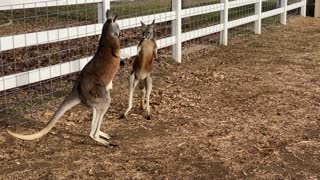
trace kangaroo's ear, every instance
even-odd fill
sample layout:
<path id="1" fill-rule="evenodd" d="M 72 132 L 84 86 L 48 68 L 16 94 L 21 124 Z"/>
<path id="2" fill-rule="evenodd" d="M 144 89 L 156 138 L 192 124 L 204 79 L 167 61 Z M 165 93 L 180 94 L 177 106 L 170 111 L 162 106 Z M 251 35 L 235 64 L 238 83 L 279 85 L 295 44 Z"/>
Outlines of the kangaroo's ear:
<path id="1" fill-rule="evenodd" d="M 114 21 L 115 23 L 118 18 L 118 15 L 115 15 L 113 19 L 113 23 Z"/>
<path id="2" fill-rule="evenodd" d="M 152 23 L 153 26 L 155 23 L 155 18 Z"/>
<path id="3" fill-rule="evenodd" d="M 108 20 L 110 16 L 111 18 L 111 12 L 109 8 L 106 12 L 106 17 Z"/>
<path id="4" fill-rule="evenodd" d="M 142 26 L 143 27 L 147 26 L 141 21 L 140 22 Z"/>

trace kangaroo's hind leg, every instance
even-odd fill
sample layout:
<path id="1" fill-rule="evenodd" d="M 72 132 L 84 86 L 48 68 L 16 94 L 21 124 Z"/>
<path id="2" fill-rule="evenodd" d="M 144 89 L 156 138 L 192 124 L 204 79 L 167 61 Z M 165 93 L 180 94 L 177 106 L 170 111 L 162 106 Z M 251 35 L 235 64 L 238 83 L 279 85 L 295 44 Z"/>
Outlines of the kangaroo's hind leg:
<path id="1" fill-rule="evenodd" d="M 101 143 L 105 145 L 107 145 L 110 143 L 106 140 L 111 137 L 110 136 L 104 133 L 104 136 L 102 135 L 100 129 L 104 114 L 105 114 L 106 110 L 98 109 L 100 108 L 95 108 L 94 113 L 96 114 L 94 115 L 95 119 L 93 119 L 90 135 L 90 137 L 97 141 L 97 142 Z"/>
<path id="2" fill-rule="evenodd" d="M 100 131 L 101 126 L 103 119 L 104 116 L 108 109 L 110 105 L 111 99 L 109 91 L 108 91 L 103 87 L 102 87 L 101 91 L 103 91 L 104 96 L 99 99 L 96 104 L 93 105 L 93 115 L 92 124 L 91 128 L 90 137 L 99 142 L 105 145 L 107 145 L 110 143 L 106 140 L 111 138 L 110 137 L 108 134 L 107 134 Z"/>
<path id="3" fill-rule="evenodd" d="M 140 108 L 143 110 L 147 109 L 146 108 L 146 103 L 145 105 L 146 97 L 146 82 L 144 79 L 142 82 L 141 80 L 140 86 L 141 84 L 140 90 L 141 88 L 141 93 Z"/>
<path id="4" fill-rule="evenodd" d="M 138 79 L 135 78 L 135 74 L 134 72 L 130 75 L 129 80 L 129 94 L 128 107 L 123 116 L 124 117 L 126 117 L 129 112 L 132 108 L 133 100 L 133 96 L 134 90 L 138 83 L 139 82 Z"/>
<path id="5" fill-rule="evenodd" d="M 98 127 L 99 136 L 108 140 L 109 139 L 111 139 L 111 136 L 106 133 L 105 133 L 101 131 L 100 131 L 102 120 L 103 122 L 103 117 L 104 115 L 107 111 L 110 105 L 111 101 L 111 98 L 110 93 L 107 89 L 107 100 L 106 104 L 101 104 L 102 108 L 101 107 L 102 114 L 99 120 Z"/>
<path id="6" fill-rule="evenodd" d="M 146 106 L 147 116 L 147 120 L 150 120 L 151 119 L 150 106 L 150 96 L 152 88 L 152 79 L 150 75 L 151 74 L 149 74 L 146 79 L 145 82 L 146 80 Z"/>

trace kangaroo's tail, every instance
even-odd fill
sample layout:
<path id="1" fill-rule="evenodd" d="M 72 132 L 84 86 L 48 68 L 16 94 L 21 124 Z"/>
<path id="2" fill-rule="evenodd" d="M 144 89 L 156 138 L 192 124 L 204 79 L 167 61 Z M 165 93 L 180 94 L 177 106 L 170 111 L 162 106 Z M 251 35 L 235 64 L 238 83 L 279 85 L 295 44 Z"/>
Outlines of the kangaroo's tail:
<path id="1" fill-rule="evenodd" d="M 66 111 L 70 109 L 75 106 L 81 102 L 79 98 L 73 94 L 68 95 L 66 98 L 55 113 L 54 114 L 53 116 L 47 124 L 45 128 L 44 128 L 40 131 L 36 133 L 28 135 L 23 135 L 12 132 L 8 130 L 8 133 L 13 136 L 20 139 L 25 140 L 33 140 L 38 139 L 42 137 L 48 133 L 53 128 L 56 123 Z"/>

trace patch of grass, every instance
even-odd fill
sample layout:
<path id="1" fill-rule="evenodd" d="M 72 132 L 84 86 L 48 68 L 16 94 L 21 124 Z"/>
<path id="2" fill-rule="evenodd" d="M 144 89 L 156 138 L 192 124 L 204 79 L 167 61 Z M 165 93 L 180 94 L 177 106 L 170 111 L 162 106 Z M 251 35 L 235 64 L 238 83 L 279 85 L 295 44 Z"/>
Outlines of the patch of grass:
<path id="1" fill-rule="evenodd" d="M 183 22 L 182 32 L 186 32 L 202 28 L 207 27 L 211 25 L 218 24 L 220 21 L 220 13 L 218 12 L 213 12 L 215 13 L 211 13 L 195 16 L 193 16 L 188 18 L 184 18 L 182 22 Z"/>
<path id="2" fill-rule="evenodd" d="M 160 0 L 162 1 L 157 0 L 141 1 L 137 0 L 139 1 L 129 2 L 111 2 L 111 8 L 115 14 L 117 14 L 122 18 L 134 17 L 138 16 L 154 14 L 164 12 L 170 11 L 171 9 L 171 0 Z"/>
<path id="3" fill-rule="evenodd" d="M 85 22 L 96 23 L 98 20 L 98 7 L 97 3 L 93 3 L 89 4 L 85 4 L 64 6 L 23 9 L 4 11 L 0 11 L 0 22 L 7 22 L 7 19 L 12 19 L 15 24 L 24 23 L 26 27 L 30 24 L 34 24 L 38 26 L 50 26 L 49 19 L 55 19 L 55 21 L 64 21 Z M 149 1 L 139 0 L 132 2 L 111 2 L 111 8 L 115 14 L 119 15 L 120 19 L 164 12 L 171 11 L 171 0 L 151 0 Z M 187 28 L 187 30 L 192 30 L 212 23 L 215 22 L 219 22 L 220 18 L 220 12 L 216 12 L 197 16 L 190 17 L 188 21 L 191 22 L 197 22 L 200 27 L 191 28 Z M 254 14 L 254 4 L 236 8 L 234 8 L 229 10 L 229 19 L 232 20 L 248 16 Z M 263 11 L 267 11 L 276 8 L 276 0 L 270 0 L 263 3 Z M 209 0 L 205 2 L 192 1 L 191 7 L 220 3 L 220 0 Z M 295 2 L 298 0 L 290 0 Z"/>
<path id="4" fill-rule="evenodd" d="M 255 13 L 255 5 L 253 4 L 245 6 L 244 6 L 230 9 L 229 12 L 229 21 L 230 21 L 246 17 L 252 15 L 256 14 Z"/>

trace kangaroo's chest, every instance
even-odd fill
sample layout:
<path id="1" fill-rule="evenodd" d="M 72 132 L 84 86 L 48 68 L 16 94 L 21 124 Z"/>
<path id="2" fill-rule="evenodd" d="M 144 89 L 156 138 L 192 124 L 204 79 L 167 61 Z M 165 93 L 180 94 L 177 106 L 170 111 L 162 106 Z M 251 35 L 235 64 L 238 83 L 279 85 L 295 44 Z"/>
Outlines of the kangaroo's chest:
<path id="1" fill-rule="evenodd" d="M 111 62 L 104 64 L 106 65 L 101 66 L 101 69 L 99 75 L 99 79 L 103 82 L 106 87 L 111 87 L 112 89 L 112 81 L 119 69 L 120 63 L 121 62 L 115 61 L 110 63 Z"/>
<path id="2" fill-rule="evenodd" d="M 93 61 L 92 65 L 87 68 L 90 70 L 87 70 L 94 78 L 96 82 L 91 82 L 101 84 L 107 88 L 112 88 L 112 81 L 115 76 L 117 73 L 120 67 L 120 58 L 117 58 L 111 55 L 106 54 L 102 54 L 104 55 L 98 57 Z"/>

